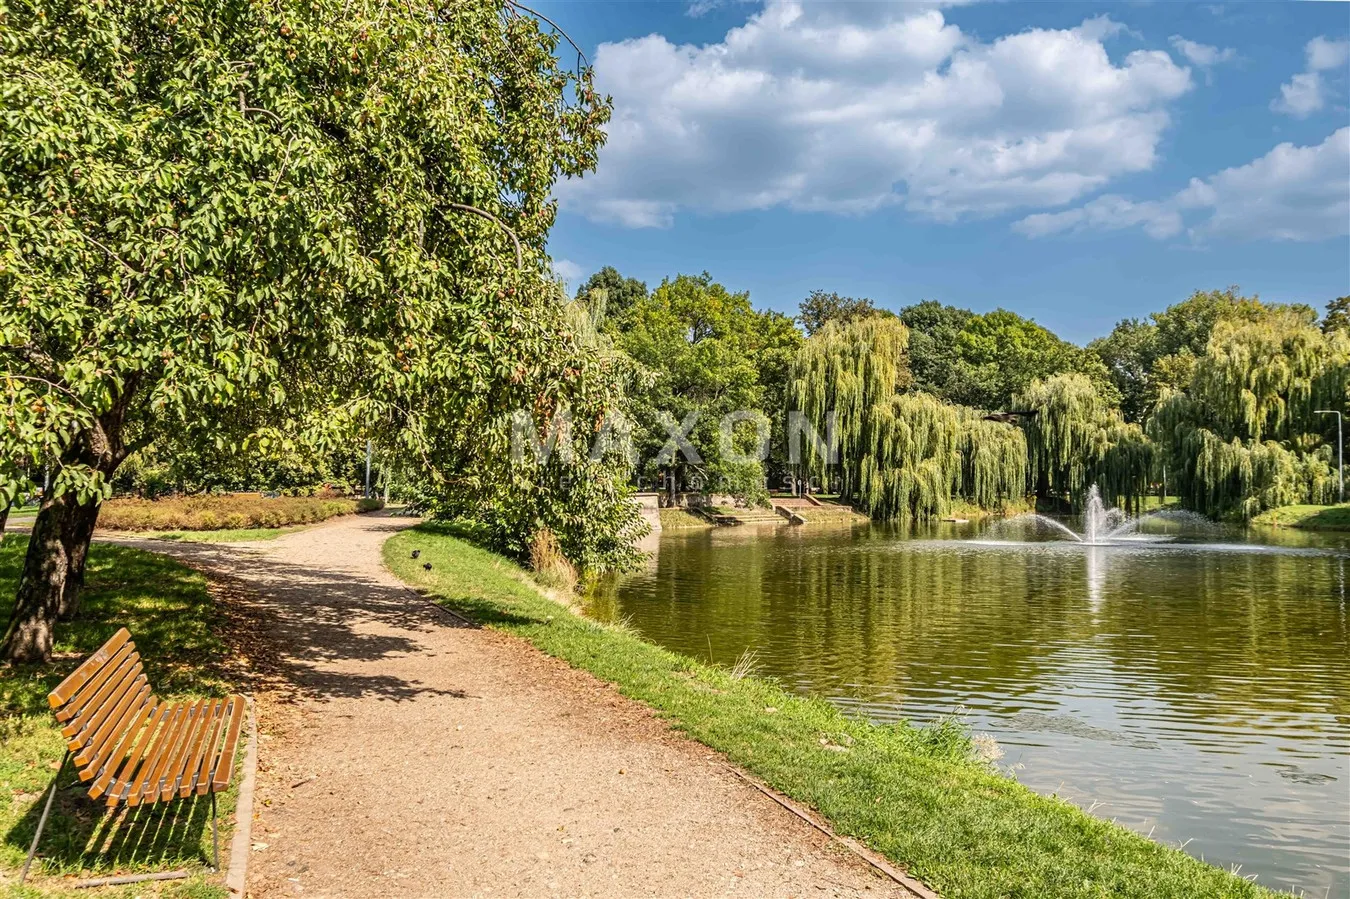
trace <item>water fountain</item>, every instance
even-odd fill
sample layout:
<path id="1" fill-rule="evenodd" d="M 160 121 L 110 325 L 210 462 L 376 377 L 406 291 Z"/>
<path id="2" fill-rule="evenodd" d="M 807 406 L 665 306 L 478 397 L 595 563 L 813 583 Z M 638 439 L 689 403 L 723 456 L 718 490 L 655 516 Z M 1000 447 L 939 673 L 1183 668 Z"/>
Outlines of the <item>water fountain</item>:
<path id="1" fill-rule="evenodd" d="M 1131 518 L 1121 509 L 1107 506 L 1103 500 L 1098 486 L 1094 484 L 1087 491 L 1082 517 L 1082 530 L 1077 532 L 1062 522 L 1044 515 L 1030 513 L 1013 517 L 995 526 L 995 531 L 1003 531 L 1025 525 L 1031 525 L 1047 530 L 1056 535 L 1089 546 L 1107 546 L 1127 542 L 1159 542 L 1171 539 L 1169 535 L 1143 535 L 1136 533 L 1141 524 L 1149 520 L 1177 521 L 1189 525 L 1209 526 L 1208 520 L 1193 513 L 1162 510 Z"/>

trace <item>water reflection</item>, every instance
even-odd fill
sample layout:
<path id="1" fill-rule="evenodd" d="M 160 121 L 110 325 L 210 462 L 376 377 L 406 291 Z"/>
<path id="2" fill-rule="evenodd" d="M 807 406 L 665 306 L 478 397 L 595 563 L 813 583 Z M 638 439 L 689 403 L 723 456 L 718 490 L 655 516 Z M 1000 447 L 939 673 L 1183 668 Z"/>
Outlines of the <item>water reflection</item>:
<path id="1" fill-rule="evenodd" d="M 1316 896 L 1350 892 L 1350 627 L 1347 622 L 1346 551 L 1343 539 L 1303 533 L 1203 535 L 1204 546 L 1177 541 L 1102 547 L 1062 543 L 1010 546 L 984 540 L 972 527 L 731 529 L 665 535 L 651 568 L 597 591 L 591 611 L 601 617 L 628 616 L 650 639 L 684 652 L 730 665 L 746 648 L 754 649 L 764 669 L 789 685 L 875 717 L 928 719 L 964 708 L 973 728 L 996 735 L 1019 779 L 1038 790 L 1058 792 L 1131 826 L 1220 864 L 1240 863 L 1272 887 L 1297 886 Z"/>

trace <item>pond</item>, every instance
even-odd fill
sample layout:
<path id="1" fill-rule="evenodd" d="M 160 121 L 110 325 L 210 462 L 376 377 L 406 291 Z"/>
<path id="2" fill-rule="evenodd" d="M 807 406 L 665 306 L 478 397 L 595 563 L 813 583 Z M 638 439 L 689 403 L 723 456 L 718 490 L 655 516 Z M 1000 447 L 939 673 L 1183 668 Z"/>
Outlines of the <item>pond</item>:
<path id="1" fill-rule="evenodd" d="M 1350 537 L 1286 531 L 1142 535 L 1101 547 L 1019 533 L 1010 538 L 1004 525 L 738 527 L 665 532 L 646 570 L 599 585 L 589 599 L 591 614 L 602 619 L 626 618 L 648 639 L 682 653 L 728 666 L 751 650 L 760 673 L 874 719 L 962 717 L 973 732 L 992 734 L 1006 753 L 999 763 L 1027 786 L 1071 801 L 1222 867 L 1238 866 L 1265 885 L 1320 896 L 1350 895 Z"/>

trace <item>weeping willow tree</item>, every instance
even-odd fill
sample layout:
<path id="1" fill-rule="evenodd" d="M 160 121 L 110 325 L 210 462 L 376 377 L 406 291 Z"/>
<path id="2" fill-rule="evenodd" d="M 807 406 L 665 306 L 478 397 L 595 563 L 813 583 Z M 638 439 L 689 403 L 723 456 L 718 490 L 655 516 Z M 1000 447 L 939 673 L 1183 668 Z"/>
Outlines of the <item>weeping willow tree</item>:
<path id="1" fill-rule="evenodd" d="M 804 464 L 807 474 L 826 480 L 838 475 L 843 496 L 877 518 L 928 517 L 943 514 L 955 497 L 964 496 L 992 509 L 1021 494 L 1025 482 L 1026 444 L 1018 430 L 984 420 L 972 410 L 944 403 L 929 394 L 904 392 L 911 380 L 908 364 L 908 329 L 897 319 L 875 317 L 844 324 L 832 322 L 811 337 L 798 352 L 791 371 L 789 402 L 821 431 L 833 414 L 840 465 L 836 471 L 817 447 L 807 443 Z"/>
<path id="2" fill-rule="evenodd" d="M 1336 498 L 1336 473 L 1332 463 L 1329 420 L 1313 414 L 1315 409 L 1344 409 L 1350 396 L 1350 335 L 1337 329 L 1325 333 L 1316 326 L 1315 314 L 1303 307 L 1267 306 L 1261 315 L 1218 322 L 1203 357 L 1198 358 L 1188 389 L 1164 393 L 1148 429 L 1161 448 L 1171 478 L 1183 503 L 1206 514 L 1251 517 L 1267 508 L 1296 503 L 1330 503 Z"/>
<path id="3" fill-rule="evenodd" d="M 985 420 L 980 413 L 961 406 L 962 421 L 961 444 L 962 465 L 961 494 L 964 499 L 984 509 L 1002 510 L 1011 502 L 1021 500 L 1025 495 L 1026 474 L 1028 465 L 1028 444 L 1021 429 L 1002 423 Z"/>
<path id="4" fill-rule="evenodd" d="M 1081 374 L 1067 373 L 1034 382 L 1016 401 L 1018 408 L 1037 413 L 1023 418 L 1027 446 L 1030 481 L 1038 497 L 1058 496 L 1072 502 L 1080 498 L 1089 485 L 1096 483 L 1105 497 L 1133 509 L 1148 489 L 1154 454 L 1149 438 L 1138 426 L 1124 422 L 1118 409 L 1106 402 L 1089 379 Z"/>

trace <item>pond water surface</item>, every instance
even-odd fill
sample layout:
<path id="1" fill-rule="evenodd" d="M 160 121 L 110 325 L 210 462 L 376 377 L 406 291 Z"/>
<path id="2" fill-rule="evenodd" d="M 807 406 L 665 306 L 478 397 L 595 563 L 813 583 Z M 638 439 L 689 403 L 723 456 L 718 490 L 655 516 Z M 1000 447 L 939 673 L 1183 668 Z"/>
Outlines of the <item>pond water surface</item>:
<path id="1" fill-rule="evenodd" d="M 1314 897 L 1350 896 L 1350 536 L 1283 532 L 1183 535 L 1175 542 L 1091 547 L 1069 542 L 1007 543 L 977 524 L 923 527 L 810 525 L 796 528 L 724 528 L 665 533 L 647 570 L 600 585 L 589 600 L 596 618 L 627 618 L 650 640 L 689 655 L 729 666 L 750 649 L 761 673 L 871 718 L 925 721 L 953 713 L 996 738 L 1015 777 L 1036 791 L 1056 794 L 1217 865 L 1235 867 L 1273 888 L 1301 890 Z"/>

